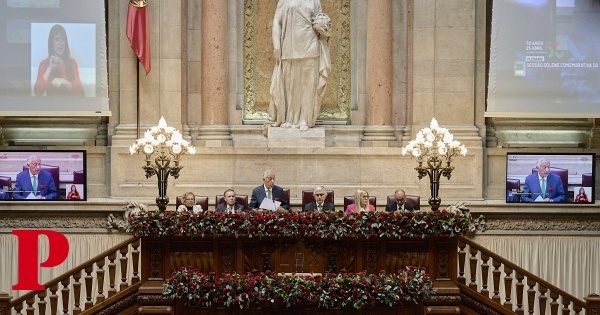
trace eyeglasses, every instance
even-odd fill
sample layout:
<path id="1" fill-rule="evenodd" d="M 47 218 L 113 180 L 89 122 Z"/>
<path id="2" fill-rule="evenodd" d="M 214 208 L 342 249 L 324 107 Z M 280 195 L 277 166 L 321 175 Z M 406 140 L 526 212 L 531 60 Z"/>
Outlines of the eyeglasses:
<path id="1" fill-rule="evenodd" d="M 369 197 L 368 195 L 364 195 L 362 196 L 361 197 L 361 198 L 366 199 L 370 198 Z"/>
<path id="2" fill-rule="evenodd" d="M 195 198 L 186 198 L 185 201 L 195 201 Z"/>
<path id="3" fill-rule="evenodd" d="M 315 196 L 320 197 L 324 196 L 324 194 L 322 193 L 318 193 L 316 194 L 315 195 Z"/>

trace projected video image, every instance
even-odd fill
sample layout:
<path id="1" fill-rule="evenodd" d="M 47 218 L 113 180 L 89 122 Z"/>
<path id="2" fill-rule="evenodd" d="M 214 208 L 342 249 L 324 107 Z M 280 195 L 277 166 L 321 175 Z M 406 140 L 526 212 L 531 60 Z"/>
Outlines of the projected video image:
<path id="1" fill-rule="evenodd" d="M 95 24 L 82 24 L 66 23 L 62 24 L 48 23 L 32 23 L 31 28 L 31 67 L 32 93 L 36 96 L 64 96 L 95 97 L 95 83 L 96 72 L 95 67 Z"/>
<path id="2" fill-rule="evenodd" d="M 86 151 L 79 150 L 69 151 L 56 150 L 46 151 L 0 151 L 0 201 L 18 200 L 25 201 L 55 201 L 59 200 L 82 201 L 87 200 L 86 180 L 87 176 L 86 163 Z"/>
<path id="3" fill-rule="evenodd" d="M 595 153 L 576 153 L 570 154 L 548 153 L 507 153 L 506 170 L 506 202 L 519 202 L 536 204 L 559 203 L 594 203 L 595 171 Z"/>
<path id="4" fill-rule="evenodd" d="M 600 31 L 600 0 L 537 0 L 533 1 L 517 0 L 515 1 L 494 1 L 492 25 L 492 46 L 490 52 L 490 77 L 488 111 L 540 113 L 546 115 L 555 113 L 559 118 L 579 112 L 579 117 L 588 117 L 590 113 L 598 113 L 600 102 Z"/>
<path id="5" fill-rule="evenodd" d="M 73 115 L 84 116 L 109 115 L 106 34 L 106 13 L 104 0 L 41 0 L 37 1 L 17 0 L 0 0 L 0 37 L 0 116 L 54 116 Z"/>

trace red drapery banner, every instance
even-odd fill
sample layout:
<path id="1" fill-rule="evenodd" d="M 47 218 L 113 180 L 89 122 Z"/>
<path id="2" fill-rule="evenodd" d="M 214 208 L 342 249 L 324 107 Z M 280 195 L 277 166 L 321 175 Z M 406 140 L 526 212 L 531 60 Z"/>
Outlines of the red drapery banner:
<path id="1" fill-rule="evenodd" d="M 146 3 L 146 0 L 130 0 L 128 9 L 126 30 L 126 34 L 131 44 L 133 50 L 144 67 L 147 74 L 150 72 L 151 65 L 148 15 Z"/>

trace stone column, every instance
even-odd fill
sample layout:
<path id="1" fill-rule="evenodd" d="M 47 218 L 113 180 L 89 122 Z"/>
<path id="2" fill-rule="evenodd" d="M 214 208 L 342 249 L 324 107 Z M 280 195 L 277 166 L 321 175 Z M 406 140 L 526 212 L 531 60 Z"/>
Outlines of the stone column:
<path id="1" fill-rule="evenodd" d="M 228 53 L 227 14 L 227 1 L 220 0 L 218 1 L 202 1 L 202 22 L 201 65 L 201 123 L 196 144 L 200 146 L 231 146 L 232 142 L 228 124 L 227 106 L 228 88 L 228 68 L 227 57 Z"/>
<path id="2" fill-rule="evenodd" d="M 381 147 L 398 146 L 392 123 L 392 102 L 393 66 L 392 49 L 393 45 L 392 12 L 392 0 L 370 0 L 367 5 L 367 47 L 366 66 L 367 104 L 366 125 L 362 139 L 363 146 L 377 146 Z"/>

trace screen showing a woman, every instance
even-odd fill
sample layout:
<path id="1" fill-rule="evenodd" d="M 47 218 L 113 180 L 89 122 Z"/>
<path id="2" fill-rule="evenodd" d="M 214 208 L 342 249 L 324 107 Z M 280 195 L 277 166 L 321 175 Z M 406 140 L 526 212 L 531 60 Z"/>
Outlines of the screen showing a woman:
<path id="1" fill-rule="evenodd" d="M 56 24 L 50 29 L 48 40 L 48 57 L 41 62 L 39 66 L 37 78 L 34 89 L 35 96 L 84 96 L 84 92 L 79 74 L 77 63 L 71 56 L 66 32 L 63 26 Z"/>
<path id="2" fill-rule="evenodd" d="M 80 200 L 81 198 L 81 197 L 76 187 L 76 185 L 71 185 L 71 190 L 68 192 L 67 197 L 68 200 Z"/>

